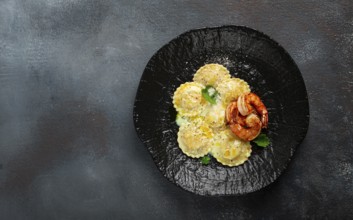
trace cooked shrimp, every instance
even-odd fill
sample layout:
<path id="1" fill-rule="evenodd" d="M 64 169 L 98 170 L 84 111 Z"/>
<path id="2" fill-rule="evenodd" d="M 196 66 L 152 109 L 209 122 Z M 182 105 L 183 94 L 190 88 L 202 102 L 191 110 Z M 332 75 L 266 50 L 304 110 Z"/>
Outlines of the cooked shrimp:
<path id="1" fill-rule="evenodd" d="M 251 113 L 247 116 L 243 116 L 239 113 L 237 105 L 237 102 L 231 102 L 228 106 L 226 110 L 226 119 L 232 132 L 241 139 L 245 140 L 246 141 L 250 141 L 256 138 L 259 134 L 261 130 L 262 124 L 261 120 L 257 114 Z"/>
<path id="2" fill-rule="evenodd" d="M 255 94 L 254 93 L 250 93 L 245 95 L 241 95 L 237 100 L 237 107 L 239 111 L 240 114 L 244 116 L 250 115 L 252 113 L 256 113 L 261 117 L 262 127 L 266 128 L 268 124 L 268 112 L 266 107 L 259 97 Z"/>
<path id="3" fill-rule="evenodd" d="M 230 128 L 233 133 L 241 139 L 248 141 L 250 141 L 256 138 L 260 133 L 262 124 L 260 118 L 255 114 L 252 113 L 246 117 L 245 122 L 246 126 L 243 126 L 239 123 L 230 124 Z"/>

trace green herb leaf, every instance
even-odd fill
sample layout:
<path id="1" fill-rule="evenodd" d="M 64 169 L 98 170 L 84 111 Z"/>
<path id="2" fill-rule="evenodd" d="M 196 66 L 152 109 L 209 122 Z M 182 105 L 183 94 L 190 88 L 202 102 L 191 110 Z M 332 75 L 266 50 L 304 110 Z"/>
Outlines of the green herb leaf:
<path id="1" fill-rule="evenodd" d="M 259 134 L 261 135 L 257 135 L 259 136 L 257 137 L 252 141 L 254 142 L 260 147 L 266 147 L 270 144 L 270 140 L 269 139 L 266 135 L 267 134 Z"/>
<path id="2" fill-rule="evenodd" d="M 201 158 L 201 163 L 204 165 L 208 165 L 210 161 L 211 158 L 207 155 Z"/>
<path id="3" fill-rule="evenodd" d="M 215 103 L 216 105 L 216 98 L 218 94 L 218 93 L 215 89 L 215 88 L 209 85 L 208 85 L 203 89 L 201 90 L 202 94 L 203 97 L 209 102 L 214 105 Z"/>

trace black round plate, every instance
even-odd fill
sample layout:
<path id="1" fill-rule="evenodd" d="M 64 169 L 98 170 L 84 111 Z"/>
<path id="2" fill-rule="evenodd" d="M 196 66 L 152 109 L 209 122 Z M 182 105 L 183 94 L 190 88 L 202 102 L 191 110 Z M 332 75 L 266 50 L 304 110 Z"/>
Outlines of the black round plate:
<path id="1" fill-rule="evenodd" d="M 155 163 L 164 176 L 177 185 L 188 191 L 203 195 L 235 195 L 244 194 L 261 189 L 276 180 L 288 164 L 296 148 L 303 140 L 307 131 L 309 120 L 309 107 L 305 85 L 298 67 L 286 51 L 276 42 L 261 32 L 243 26 L 221 26 L 223 27 L 207 28 L 192 30 L 182 34 L 168 43 L 155 53 L 148 63 L 141 78 L 136 97 L 133 115 L 136 130 L 140 138 L 151 154 Z M 260 96 L 269 110 L 269 128 L 266 132 L 271 141 L 271 145 L 266 148 L 261 148 L 253 145 L 251 157 L 242 165 L 235 167 L 224 166 L 212 159 L 210 165 L 202 165 L 199 159 L 194 159 L 184 155 L 178 146 L 177 139 L 178 128 L 175 122 L 176 113 L 173 107 L 172 100 L 173 93 L 180 84 L 191 81 L 196 70 L 207 63 L 219 63 L 228 68 L 233 76 L 241 78 L 248 82 L 252 90 Z"/>

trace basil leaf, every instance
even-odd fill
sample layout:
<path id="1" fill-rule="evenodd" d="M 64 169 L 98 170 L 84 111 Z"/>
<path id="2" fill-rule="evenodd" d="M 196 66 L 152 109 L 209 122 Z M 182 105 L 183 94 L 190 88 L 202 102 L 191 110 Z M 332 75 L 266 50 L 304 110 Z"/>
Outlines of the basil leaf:
<path id="1" fill-rule="evenodd" d="M 210 161 L 211 158 L 207 155 L 201 158 L 201 163 L 204 165 L 208 165 Z"/>
<path id="2" fill-rule="evenodd" d="M 208 85 L 203 89 L 201 90 L 202 94 L 203 97 L 210 103 L 214 105 L 215 103 L 216 105 L 216 98 L 218 94 L 218 93 L 215 89 L 215 88 L 209 85 Z"/>
<path id="3" fill-rule="evenodd" d="M 260 147 L 266 147 L 270 144 L 270 140 L 269 139 L 266 135 L 267 134 L 259 134 L 261 135 L 257 135 L 259 136 L 257 137 L 252 141 L 255 143 Z"/>

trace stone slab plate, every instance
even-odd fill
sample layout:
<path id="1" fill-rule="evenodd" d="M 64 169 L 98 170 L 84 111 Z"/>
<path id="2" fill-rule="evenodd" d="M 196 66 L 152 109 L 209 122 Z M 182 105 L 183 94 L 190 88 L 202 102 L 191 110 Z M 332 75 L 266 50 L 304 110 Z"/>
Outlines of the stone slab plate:
<path id="1" fill-rule="evenodd" d="M 244 194 L 258 190 L 275 181 L 288 165 L 295 150 L 305 137 L 309 122 L 309 107 L 306 89 L 302 76 L 296 64 L 286 51 L 276 42 L 261 32 L 246 27 L 236 26 L 221 26 L 223 27 L 207 28 L 192 30 L 182 34 L 171 41 L 156 52 L 148 63 L 141 78 L 134 105 L 133 116 L 136 130 L 138 135 L 152 156 L 155 163 L 164 176 L 169 180 L 187 191 L 202 195 L 237 195 Z M 271 145 L 266 148 L 260 148 L 254 145 L 252 154 L 248 161 L 242 165 L 230 168 L 222 165 L 213 159 L 209 165 L 201 165 L 200 160 L 188 157 L 182 153 L 178 146 L 177 139 L 178 127 L 175 122 L 176 113 L 173 107 L 172 100 L 173 93 L 180 84 L 191 81 L 196 70 L 207 63 L 219 63 L 228 68 L 233 76 L 243 79 L 249 83 L 251 90 L 259 95 L 269 110 L 269 127 L 266 132 L 271 141 Z"/>

